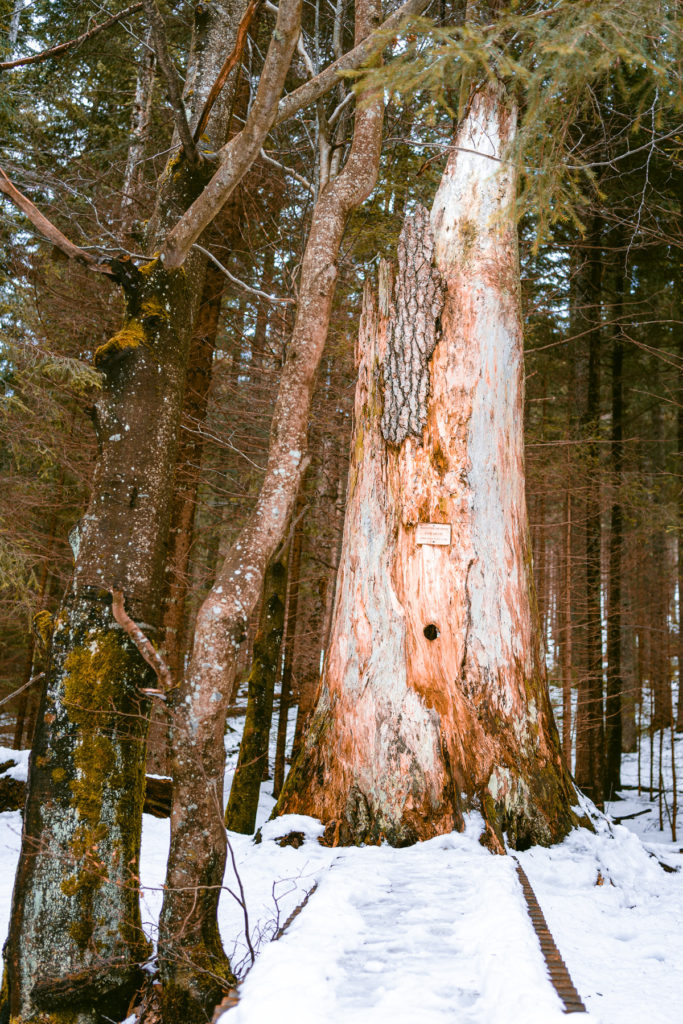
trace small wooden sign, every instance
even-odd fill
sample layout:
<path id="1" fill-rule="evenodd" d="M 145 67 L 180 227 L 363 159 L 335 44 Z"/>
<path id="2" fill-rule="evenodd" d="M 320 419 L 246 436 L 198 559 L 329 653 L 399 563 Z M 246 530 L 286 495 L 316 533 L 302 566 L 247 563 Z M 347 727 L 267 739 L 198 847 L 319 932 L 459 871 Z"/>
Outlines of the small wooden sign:
<path id="1" fill-rule="evenodd" d="M 438 523 L 421 523 L 417 525 L 416 534 L 416 541 L 417 545 L 426 545 L 448 546 L 451 542 L 451 525 Z"/>

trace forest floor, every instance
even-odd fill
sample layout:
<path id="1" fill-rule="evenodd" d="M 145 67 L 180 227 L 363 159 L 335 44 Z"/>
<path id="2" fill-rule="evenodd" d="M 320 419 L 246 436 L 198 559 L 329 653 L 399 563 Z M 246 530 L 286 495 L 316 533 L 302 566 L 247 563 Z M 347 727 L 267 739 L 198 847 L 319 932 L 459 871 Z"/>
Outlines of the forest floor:
<path id="1" fill-rule="evenodd" d="M 254 967 L 245 936 L 245 912 L 228 890 L 239 891 L 231 864 L 228 868 L 220 911 L 221 932 L 235 968 L 243 979 L 238 1006 L 222 1015 L 220 1024 L 378 1024 L 554 1024 L 564 1018 L 561 1002 L 551 985 L 511 857 L 492 856 L 478 842 L 482 821 L 470 814 L 466 830 L 398 851 L 387 846 L 344 849 L 323 847 L 316 841 L 323 829 L 314 819 L 292 816 L 267 822 L 273 803 L 266 784 L 260 807 L 261 842 L 236 834 L 229 835 L 245 894 L 250 940 L 256 956 Z M 592 1021 L 610 1024 L 677 1024 L 683 1002 L 683 971 L 679 962 L 683 930 L 683 841 L 674 842 L 663 802 L 661 832 L 657 794 L 637 790 L 638 756 L 625 755 L 623 769 L 624 799 L 608 805 L 612 818 L 635 814 L 620 825 L 601 819 L 595 834 L 580 828 L 552 850 L 537 848 L 516 855 L 526 871 L 552 933 Z M 170 822 L 144 815 L 142 856 L 143 920 L 153 938 L 160 908 Z M 6 933 L 21 824 L 19 812 L 0 813 L 0 934 Z M 664 738 L 663 776 L 669 812 L 671 808 L 670 738 Z M 309 892 L 309 901 L 276 943 L 271 939 Z M 645 741 L 640 756 L 640 778 L 649 784 L 649 744 Z M 280 846 L 277 840 L 291 832 L 301 833 L 301 844 Z M 229 742 L 229 761 L 234 767 L 240 720 Z M 683 735 L 676 742 L 678 765 L 683 769 Z M 14 774 L 25 775 L 27 756 L 24 752 Z M 0 749 L 0 762 L 18 754 Z M 660 862 L 678 870 L 665 872 Z"/>

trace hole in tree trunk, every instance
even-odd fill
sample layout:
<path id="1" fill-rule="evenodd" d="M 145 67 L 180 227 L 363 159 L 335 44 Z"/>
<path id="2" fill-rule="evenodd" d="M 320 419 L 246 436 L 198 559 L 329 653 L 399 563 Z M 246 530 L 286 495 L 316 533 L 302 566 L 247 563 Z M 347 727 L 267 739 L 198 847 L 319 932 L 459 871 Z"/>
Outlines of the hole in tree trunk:
<path id="1" fill-rule="evenodd" d="M 439 635 L 439 630 L 435 624 L 431 623 L 424 627 L 423 633 L 427 640 L 432 641 L 436 639 Z"/>

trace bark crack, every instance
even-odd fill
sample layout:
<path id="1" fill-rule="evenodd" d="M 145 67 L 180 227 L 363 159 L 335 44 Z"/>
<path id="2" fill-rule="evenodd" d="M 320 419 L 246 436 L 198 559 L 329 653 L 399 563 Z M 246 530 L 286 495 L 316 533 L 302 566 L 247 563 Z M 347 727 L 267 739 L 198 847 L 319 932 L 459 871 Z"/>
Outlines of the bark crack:
<path id="1" fill-rule="evenodd" d="M 383 362 L 384 390 L 384 409 L 381 421 L 382 435 L 387 442 L 400 445 L 410 434 L 420 438 L 427 420 L 427 408 L 430 389 L 429 361 L 440 336 L 440 316 L 444 302 L 444 288 L 438 270 L 432 266 L 434 239 L 428 211 L 419 204 L 414 212 L 406 217 L 398 243 L 398 267 L 395 289 L 395 300 L 390 315 L 387 330 L 386 351 Z"/>

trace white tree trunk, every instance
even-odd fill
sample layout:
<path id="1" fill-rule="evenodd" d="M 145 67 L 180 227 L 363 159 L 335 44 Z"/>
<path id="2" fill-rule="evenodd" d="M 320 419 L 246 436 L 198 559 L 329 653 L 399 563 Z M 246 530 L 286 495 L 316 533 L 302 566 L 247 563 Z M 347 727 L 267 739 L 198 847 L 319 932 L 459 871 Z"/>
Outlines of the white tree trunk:
<path id="1" fill-rule="evenodd" d="M 314 814 L 332 825 L 330 841 L 372 841 L 383 837 L 399 845 L 459 827 L 464 809 L 478 805 L 486 818 L 489 843 L 501 850 L 504 829 L 513 845 L 553 841 L 571 828 L 574 791 L 564 768 L 548 697 L 531 577 L 524 486 L 523 441 L 523 356 L 516 230 L 512 206 L 516 186 L 514 165 L 501 159 L 513 137 L 517 118 L 498 87 L 489 86 L 476 95 L 457 137 L 430 216 L 420 209 L 408 217 L 399 243 L 398 276 L 392 293 L 389 268 L 381 268 L 378 306 L 366 287 L 359 336 L 359 376 L 347 511 L 333 627 L 318 707 L 304 748 L 277 809 Z M 419 524 L 440 524 L 451 543 L 423 544 Z"/>

